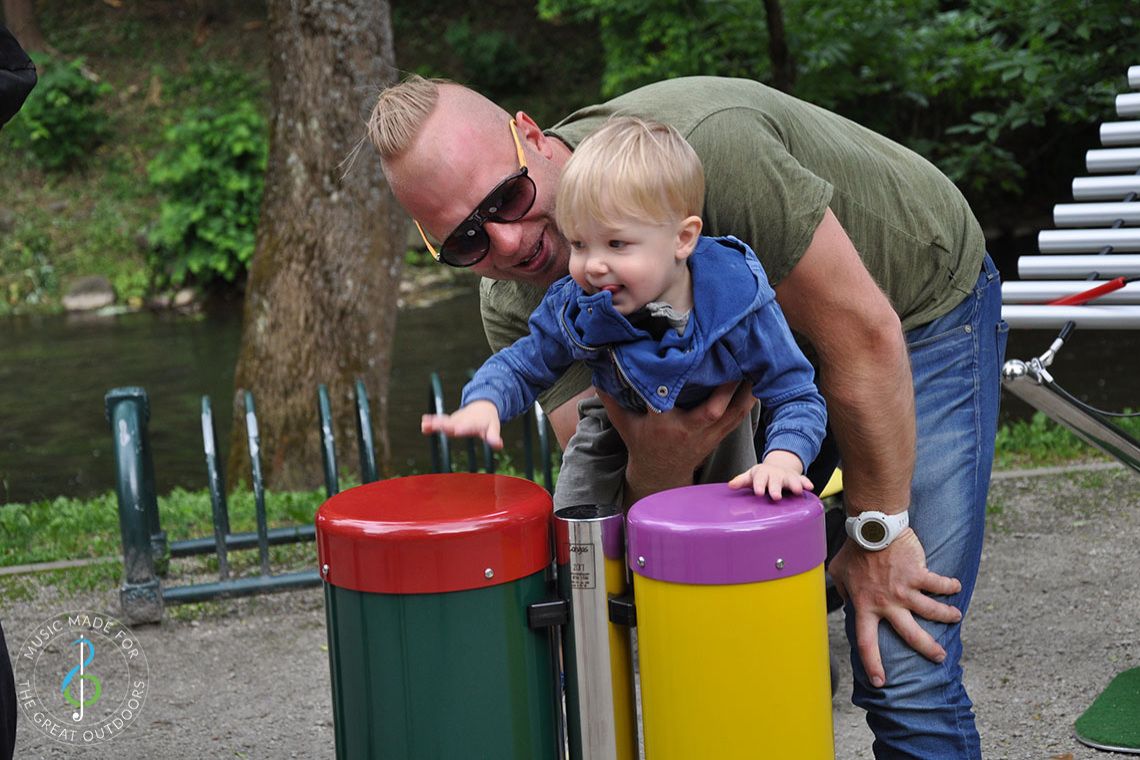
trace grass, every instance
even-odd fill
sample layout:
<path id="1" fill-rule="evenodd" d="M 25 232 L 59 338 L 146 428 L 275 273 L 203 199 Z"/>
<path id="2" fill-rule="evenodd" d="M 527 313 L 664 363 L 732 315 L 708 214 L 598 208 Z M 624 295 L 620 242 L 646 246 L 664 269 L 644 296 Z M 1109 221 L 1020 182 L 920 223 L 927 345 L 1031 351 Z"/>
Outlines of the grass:
<path id="1" fill-rule="evenodd" d="M 113 491 L 91 500 L 63 498 L 26 504 L 9 504 L 0 509 L 0 566 L 37 563 L 66 559 L 98 558 L 118 555 L 121 550 L 117 498 Z M 158 499 L 161 527 L 167 534 L 168 542 L 213 535 L 212 512 L 208 490 L 192 491 L 177 489 Z M 270 528 L 301 524 L 311 524 L 317 508 L 325 498 L 323 489 L 307 492 L 267 493 L 265 499 L 268 524 Z M 254 497 L 251 492 L 237 490 L 228 498 L 231 532 L 247 532 L 256 530 Z"/>
<path id="2" fill-rule="evenodd" d="M 65 560 L 117 557 L 122 553 L 116 493 L 110 491 L 93 499 L 62 498 L 25 504 L 15 503 L 0 506 L 0 567 Z M 208 488 L 196 491 L 177 489 L 157 499 L 160 522 L 169 542 L 213 536 L 212 508 Z M 301 492 L 266 492 L 265 500 L 268 528 L 313 524 L 317 509 L 326 499 L 324 488 Z M 251 490 L 240 484 L 227 498 L 231 533 L 256 531 L 255 500 Z M 274 573 L 313 566 L 315 554 L 310 543 L 270 546 L 270 563 Z M 198 557 L 173 559 L 170 564 L 170 577 L 218 574 L 217 558 L 211 554 Z M 59 571 L 69 576 L 88 577 L 89 581 L 71 580 L 83 587 L 98 588 L 98 580 L 110 572 L 117 581 L 121 563 L 107 563 L 114 571 L 107 571 L 102 564 Z M 257 549 L 227 553 L 231 569 L 236 575 L 259 571 Z M 522 473 L 505 455 L 497 459 L 497 473 L 522 477 Z M 13 594 L 20 594 L 19 585 L 7 577 L 0 577 L 0 593 L 9 585 Z M 344 473 L 340 477 L 341 490 L 357 485 Z M 465 460 L 456 460 L 457 468 Z"/>
<path id="3" fill-rule="evenodd" d="M 1021 420 L 1000 426 L 996 440 L 995 468 L 999 469 L 1050 466 L 1078 460 L 1091 459 L 1108 461 L 1109 457 L 1085 443 L 1067 429 L 1053 422 L 1043 412 L 1036 412 L 1029 421 Z M 1140 438 L 1140 417 L 1118 418 L 1115 423 L 1121 430 L 1135 438 Z"/>

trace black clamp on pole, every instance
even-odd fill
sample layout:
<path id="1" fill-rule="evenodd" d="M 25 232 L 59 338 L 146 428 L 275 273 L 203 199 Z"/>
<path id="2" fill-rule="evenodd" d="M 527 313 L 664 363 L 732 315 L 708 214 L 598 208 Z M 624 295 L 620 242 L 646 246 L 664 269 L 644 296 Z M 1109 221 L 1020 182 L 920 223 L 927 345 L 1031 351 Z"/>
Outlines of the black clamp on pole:
<path id="1" fill-rule="evenodd" d="M 527 616 L 528 626 L 532 629 L 537 629 L 566 624 L 569 620 L 569 606 L 566 600 L 559 599 L 533 603 L 527 606 Z"/>
<path id="2" fill-rule="evenodd" d="M 632 628 L 637 626 L 636 613 L 636 608 L 632 592 L 616 597 L 611 597 L 608 601 L 608 612 L 610 622 Z"/>

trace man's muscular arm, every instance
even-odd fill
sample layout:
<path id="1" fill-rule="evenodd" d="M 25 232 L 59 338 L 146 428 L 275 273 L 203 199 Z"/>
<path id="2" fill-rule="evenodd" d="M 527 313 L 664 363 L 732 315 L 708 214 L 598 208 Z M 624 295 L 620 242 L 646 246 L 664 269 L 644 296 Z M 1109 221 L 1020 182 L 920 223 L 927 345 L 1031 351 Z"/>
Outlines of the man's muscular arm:
<path id="1" fill-rule="evenodd" d="M 905 340 L 897 314 L 863 265 L 855 247 L 832 212 L 828 209 L 803 257 L 776 288 L 777 298 L 792 328 L 808 337 L 820 355 L 820 388 L 827 401 L 831 425 L 840 446 L 844 475 L 844 501 L 849 514 L 871 509 L 894 513 L 908 508 L 916 441 L 913 385 Z M 925 595 L 954 593 L 961 587 L 957 580 L 940 576 L 926 569 L 924 549 L 911 529 L 882 552 L 865 552 L 848 540 L 828 568 L 840 591 L 855 603 L 858 649 L 872 683 L 885 683 L 878 645 L 878 622 L 885 618 L 914 649 L 932 660 L 941 661 L 946 655 L 941 646 L 914 621 L 913 614 L 944 622 L 957 622 L 960 612 Z"/>

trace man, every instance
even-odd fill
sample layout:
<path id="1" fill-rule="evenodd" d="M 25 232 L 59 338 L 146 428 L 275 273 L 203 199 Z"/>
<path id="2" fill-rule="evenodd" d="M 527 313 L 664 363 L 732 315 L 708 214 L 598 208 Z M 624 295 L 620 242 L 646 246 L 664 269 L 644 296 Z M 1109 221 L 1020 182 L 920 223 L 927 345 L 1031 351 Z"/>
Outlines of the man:
<path id="1" fill-rule="evenodd" d="M 829 570 L 845 600 L 855 679 L 853 701 L 867 710 L 877 756 L 941 758 L 981 756 L 971 704 L 962 685 L 960 623 L 974 588 L 980 556 L 1005 336 L 996 271 L 985 253 L 982 232 L 960 193 L 937 169 L 911 151 L 827 111 L 747 80 L 701 77 L 662 81 L 573 114 L 545 132 L 524 111 L 514 114 L 522 144 L 517 152 L 508 130 L 511 115 L 476 93 L 454 84 L 413 79 L 383 92 L 368 127 L 395 196 L 449 262 L 471 266 L 485 278 L 481 287 L 484 323 L 494 349 L 525 333 L 525 320 L 547 286 L 568 272 L 568 247 L 553 223 L 553 202 L 561 169 L 579 141 L 615 113 L 670 123 L 693 145 L 704 164 L 708 188 L 703 209 L 709 235 L 735 234 L 757 251 L 789 323 L 818 356 L 819 379 L 843 462 L 850 535 Z M 633 415 L 603 396 L 607 412 L 629 449 L 625 496 L 627 504 L 649 493 L 698 481 L 709 457 L 748 442 L 749 388 L 722 387 L 701 408 L 658 415 Z M 578 420 L 576 402 L 594 396 L 585 372 L 571 370 L 542 400 L 563 446 Z M 528 180 L 534 185 L 529 205 L 512 202 Z"/>
<path id="2" fill-rule="evenodd" d="M 36 71 L 33 63 L 14 37 L 4 25 L 0 24 L 0 128 L 16 114 L 36 82 Z M 0 626 L 0 760 L 11 760 L 14 750 L 16 726 L 16 699 L 14 679 L 2 628 Z"/>

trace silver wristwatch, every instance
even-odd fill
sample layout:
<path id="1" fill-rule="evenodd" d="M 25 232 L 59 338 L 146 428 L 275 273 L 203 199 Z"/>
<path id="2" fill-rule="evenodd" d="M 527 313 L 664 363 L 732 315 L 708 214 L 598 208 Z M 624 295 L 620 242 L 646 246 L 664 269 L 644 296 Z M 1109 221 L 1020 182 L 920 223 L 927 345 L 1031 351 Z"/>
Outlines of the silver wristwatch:
<path id="1" fill-rule="evenodd" d="M 869 551 L 880 551 L 890 545 L 909 525 L 908 510 L 897 514 L 886 514 L 880 511 L 865 511 L 857 515 L 848 517 L 845 524 L 847 534 L 863 549 Z"/>

